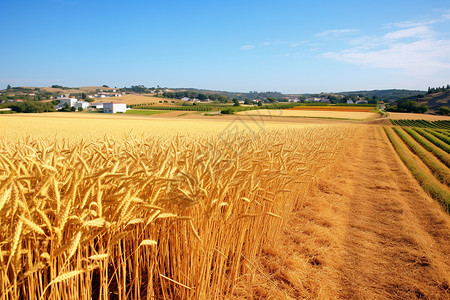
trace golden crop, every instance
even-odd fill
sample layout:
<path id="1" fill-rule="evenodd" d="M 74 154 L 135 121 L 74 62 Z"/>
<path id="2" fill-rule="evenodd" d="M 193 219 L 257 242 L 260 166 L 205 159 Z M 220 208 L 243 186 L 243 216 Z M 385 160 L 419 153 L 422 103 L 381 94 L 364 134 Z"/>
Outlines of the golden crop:
<path id="1" fill-rule="evenodd" d="M 270 130 L 261 134 L 243 133 L 236 135 L 193 137 L 173 136 L 112 139 L 107 137 L 85 140 L 66 139 L 58 142 L 48 142 L 28 136 L 19 140 L 2 139 L 0 146 L 0 299 L 107 299 L 112 295 L 120 299 L 205 299 L 222 298 L 231 292 L 235 281 L 252 269 L 252 262 L 261 250 L 261 245 L 273 239 L 293 209 L 300 206 L 308 184 L 338 156 L 352 134 L 346 126 L 322 127 L 300 129 Z"/>

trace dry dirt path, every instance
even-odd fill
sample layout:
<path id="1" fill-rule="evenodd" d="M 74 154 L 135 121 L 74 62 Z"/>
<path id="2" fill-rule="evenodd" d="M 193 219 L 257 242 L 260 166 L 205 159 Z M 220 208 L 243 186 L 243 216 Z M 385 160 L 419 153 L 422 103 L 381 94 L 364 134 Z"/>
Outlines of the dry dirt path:
<path id="1" fill-rule="evenodd" d="M 363 133 L 347 154 L 328 175 L 320 179 L 310 192 L 302 207 L 298 209 L 278 242 L 265 248 L 261 259 L 258 263 L 259 269 L 255 274 L 255 284 L 251 288 L 243 286 L 237 289 L 237 298 L 254 298 L 290 299 L 307 298 L 336 299 L 450 299 L 450 216 L 445 213 L 438 203 L 426 195 L 397 156 L 380 126 L 367 125 Z"/>

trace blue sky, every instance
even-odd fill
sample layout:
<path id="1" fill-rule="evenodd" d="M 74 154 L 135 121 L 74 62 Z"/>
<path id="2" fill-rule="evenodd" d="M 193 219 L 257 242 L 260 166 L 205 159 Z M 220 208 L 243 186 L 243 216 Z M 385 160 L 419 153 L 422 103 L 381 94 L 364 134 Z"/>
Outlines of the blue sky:
<path id="1" fill-rule="evenodd" d="M 396 88 L 425 89 L 429 86 L 441 86 L 450 83 L 450 1 L 384 1 L 263 1 L 138 1 L 70 0 L 12 1 L 0 0 L 0 89 L 10 84 L 14 86 L 49 86 L 55 83 L 66 86 L 107 85 L 120 87 L 141 84 L 146 86 L 187 87 L 233 91 L 278 91 L 286 93 L 305 93 Z"/>

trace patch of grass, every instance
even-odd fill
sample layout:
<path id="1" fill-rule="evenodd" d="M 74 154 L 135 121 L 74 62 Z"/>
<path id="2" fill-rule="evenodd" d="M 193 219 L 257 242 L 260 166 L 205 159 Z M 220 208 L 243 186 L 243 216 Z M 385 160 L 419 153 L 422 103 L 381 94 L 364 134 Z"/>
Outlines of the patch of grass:
<path id="1" fill-rule="evenodd" d="M 227 109 L 221 110 L 221 112 L 219 113 L 224 114 L 234 114 L 235 110 L 229 108 Z"/>
<path id="2" fill-rule="evenodd" d="M 444 205 L 445 208 L 448 212 L 450 208 L 450 194 L 447 190 L 444 185 L 428 174 L 428 170 L 422 168 L 420 159 L 411 154 L 411 153 L 404 143 L 400 140 L 399 136 L 394 132 L 392 128 L 388 127 L 384 127 L 385 132 L 393 146 L 400 158 L 404 163 L 418 182 L 427 193 Z"/>
<path id="3" fill-rule="evenodd" d="M 141 115 L 151 115 L 167 113 L 169 111 L 165 111 L 157 110 L 159 111 L 152 110 L 136 109 L 126 110 L 126 114 Z"/>

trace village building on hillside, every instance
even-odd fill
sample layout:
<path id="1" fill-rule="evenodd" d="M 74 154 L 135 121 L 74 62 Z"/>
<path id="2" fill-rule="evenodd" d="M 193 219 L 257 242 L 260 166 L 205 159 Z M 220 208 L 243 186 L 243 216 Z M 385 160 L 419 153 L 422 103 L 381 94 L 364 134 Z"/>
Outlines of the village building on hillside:
<path id="1" fill-rule="evenodd" d="M 90 105 L 92 108 L 99 109 L 103 109 L 103 104 L 105 103 L 98 102 L 97 103 L 93 103 Z"/>
<path id="2" fill-rule="evenodd" d="M 104 103 L 103 106 L 103 112 L 106 113 L 125 113 L 127 109 L 125 103 L 116 103 L 110 102 L 112 103 Z"/>
<path id="3" fill-rule="evenodd" d="M 307 97 L 306 102 L 318 102 L 327 103 L 331 101 L 327 98 L 321 97 L 311 97 L 313 98 L 308 98 Z"/>
<path id="4" fill-rule="evenodd" d="M 74 107 L 77 109 L 81 107 L 83 109 L 85 109 L 89 107 L 89 102 L 85 101 L 79 101 L 75 103 Z"/>
<path id="5" fill-rule="evenodd" d="M 89 98 L 100 98 L 117 97 L 121 97 L 122 95 L 123 94 L 115 93 L 99 92 Z"/>
<path id="6" fill-rule="evenodd" d="M 64 107 L 66 103 L 70 107 L 74 107 L 75 103 L 77 103 L 78 99 L 74 98 L 70 98 L 65 96 L 66 95 L 61 95 L 61 96 L 56 98 L 56 100 L 59 100 L 59 103 L 55 108 L 58 110 Z"/>

